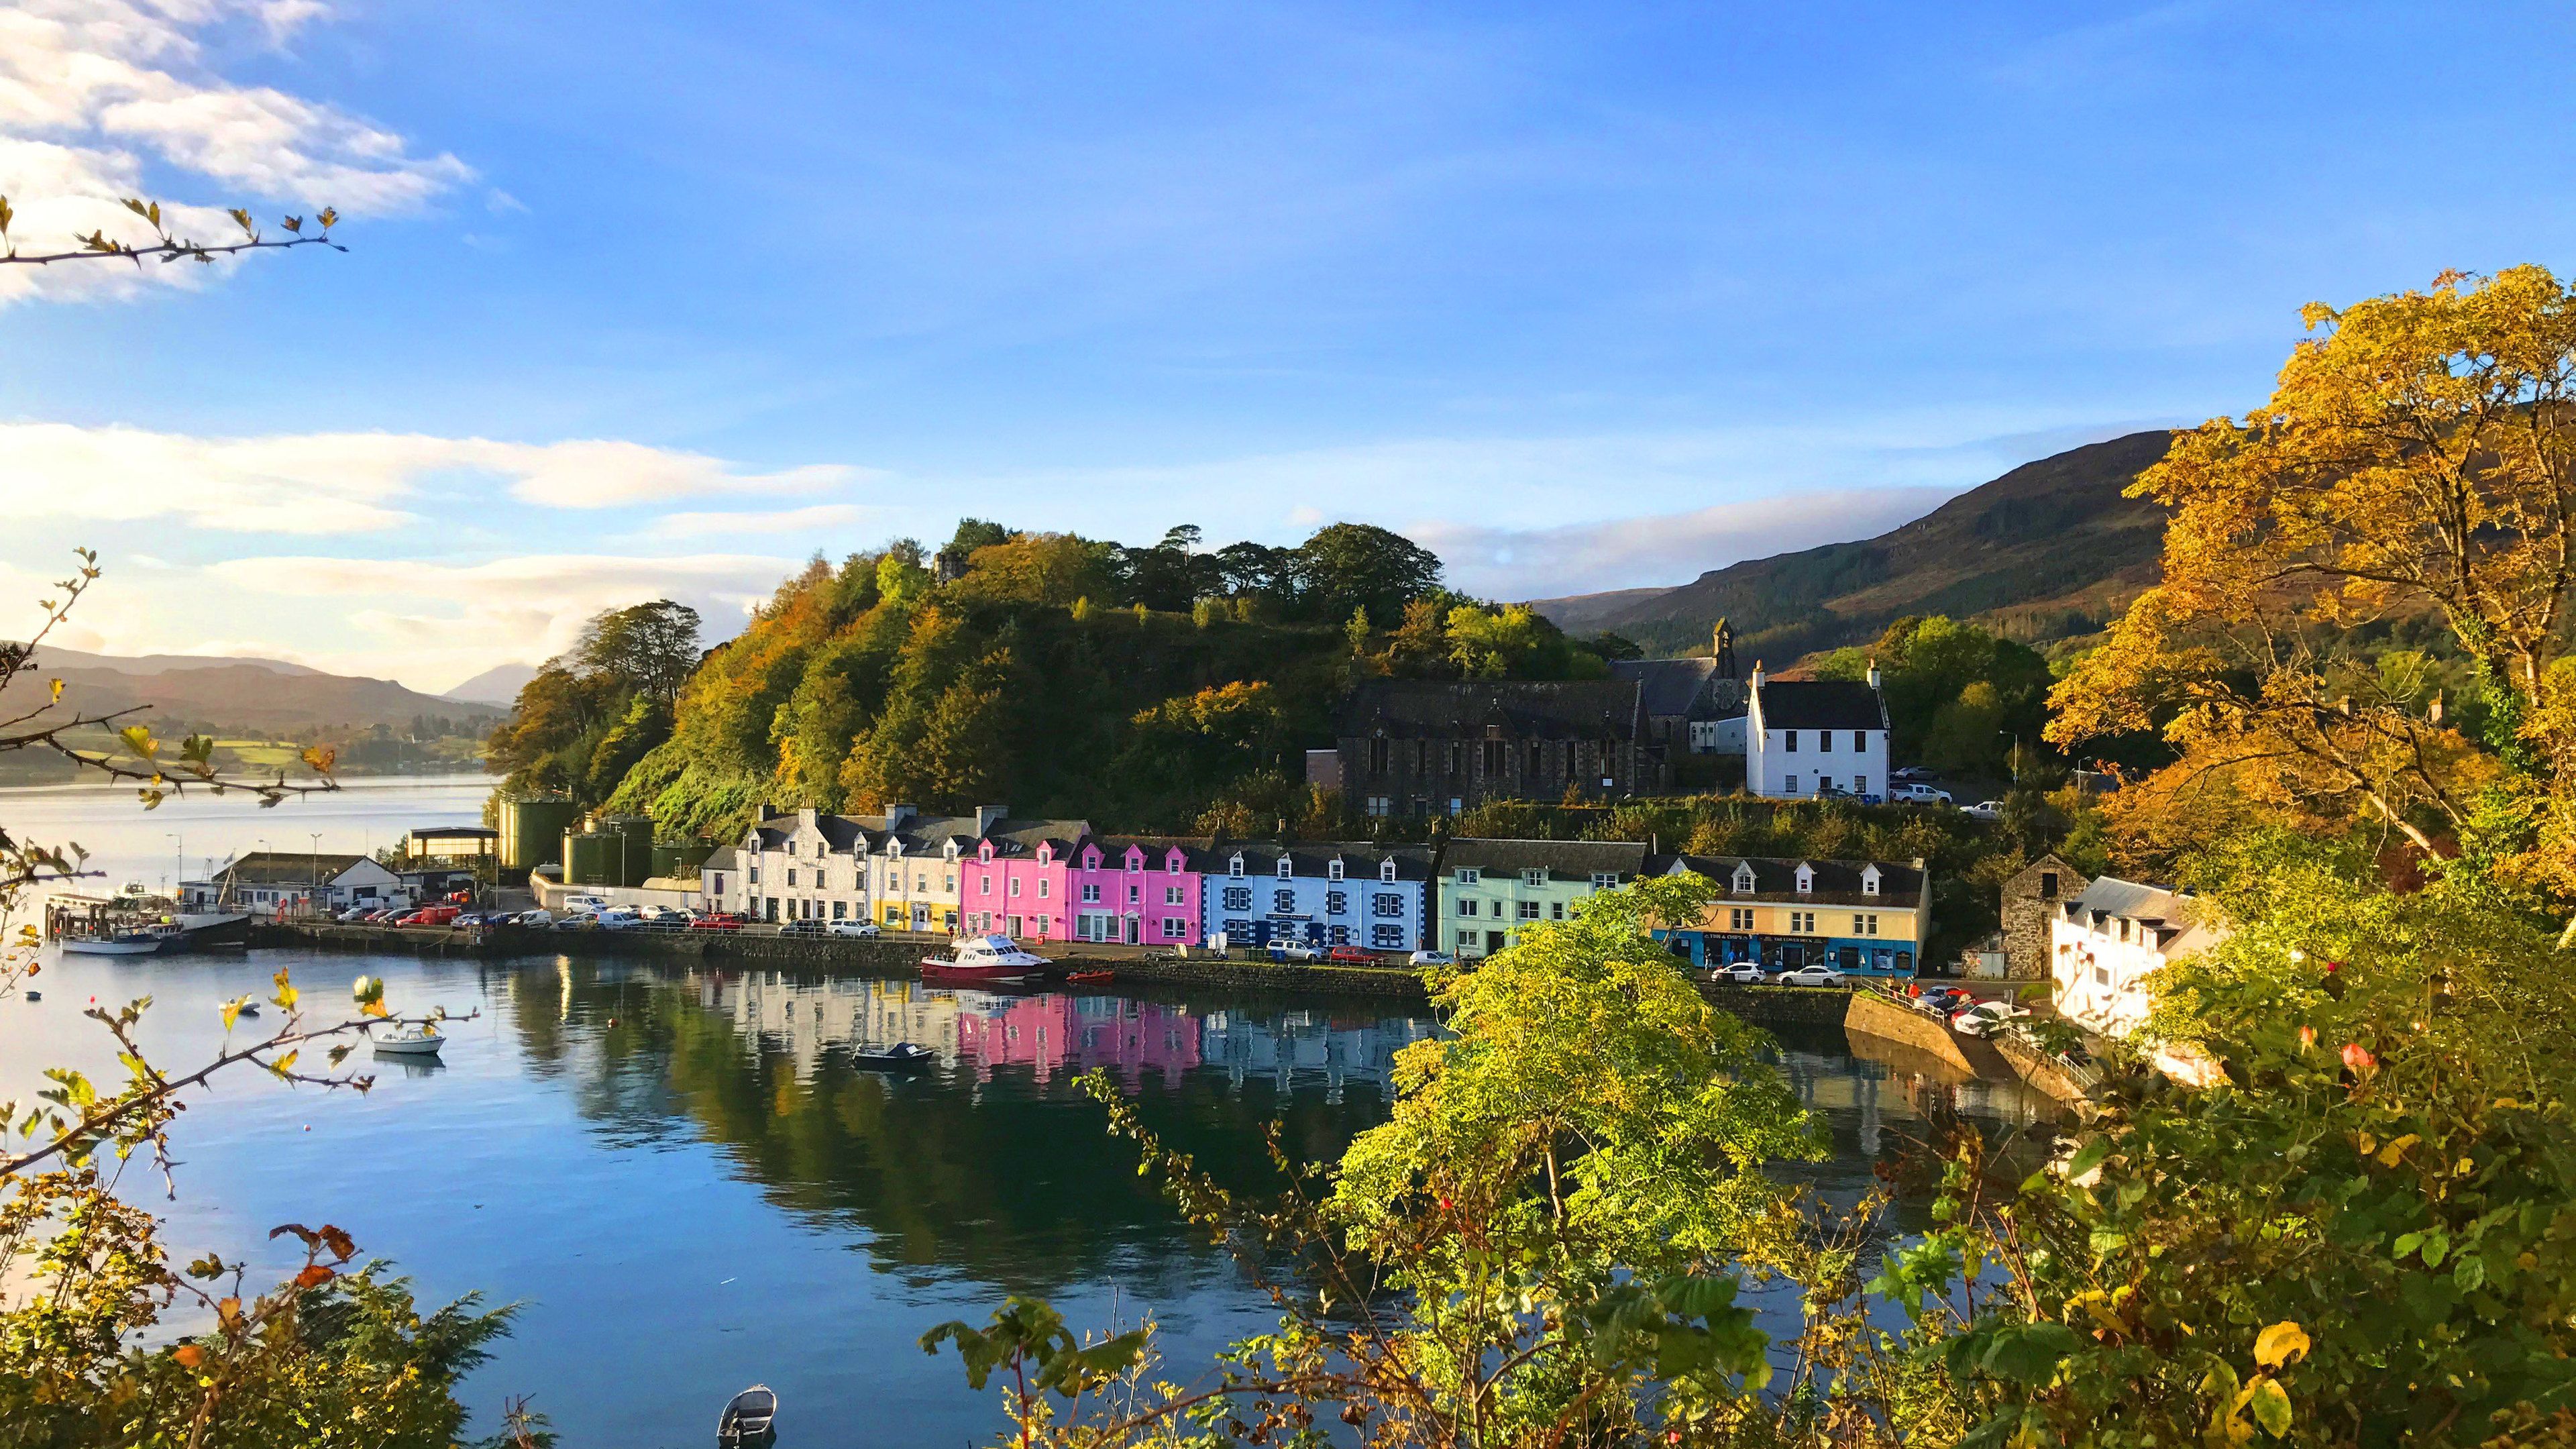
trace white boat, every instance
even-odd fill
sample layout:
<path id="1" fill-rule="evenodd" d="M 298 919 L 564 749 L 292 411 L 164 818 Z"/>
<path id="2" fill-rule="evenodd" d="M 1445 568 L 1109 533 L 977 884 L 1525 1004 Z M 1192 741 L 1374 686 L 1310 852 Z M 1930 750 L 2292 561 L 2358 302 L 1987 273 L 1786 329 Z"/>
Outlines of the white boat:
<path id="1" fill-rule="evenodd" d="M 1023 950 L 1007 935 L 993 934 L 957 941 L 947 956 L 924 958 L 920 965 L 925 981 L 976 984 L 1022 983 L 1038 979 L 1052 964 L 1049 960 Z"/>
<path id="2" fill-rule="evenodd" d="M 155 954 L 162 949 L 167 937 L 160 934 L 137 931 L 126 931 L 103 937 L 65 937 L 59 943 L 66 954 L 125 956 Z"/>
<path id="3" fill-rule="evenodd" d="M 426 1029 L 401 1035 L 373 1040 L 373 1049 L 377 1055 L 416 1057 L 436 1056 L 445 1042 L 443 1037 Z"/>
<path id="4" fill-rule="evenodd" d="M 776 1419 L 779 1403 L 777 1394 L 764 1384 L 756 1384 L 739 1393 L 730 1400 L 720 1415 L 718 1442 L 722 1449 L 745 1449 L 749 1446 L 766 1445 L 774 1441 Z"/>

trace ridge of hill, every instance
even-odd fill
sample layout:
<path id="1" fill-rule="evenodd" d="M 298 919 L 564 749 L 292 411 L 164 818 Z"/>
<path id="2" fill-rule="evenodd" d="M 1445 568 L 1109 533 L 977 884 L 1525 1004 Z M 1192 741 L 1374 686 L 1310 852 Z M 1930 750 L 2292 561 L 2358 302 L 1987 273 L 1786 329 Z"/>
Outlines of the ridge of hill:
<path id="1" fill-rule="evenodd" d="M 1979 622 L 2006 636 L 2034 643 L 2098 631 L 2159 577 L 2163 510 L 2153 502 L 2123 496 L 2139 473 L 2165 456 L 2173 434 L 2152 429 L 2081 447 L 2022 465 L 1879 537 L 1740 562 L 1678 587 L 1533 600 L 1538 611 L 1569 632 L 1615 631 L 1657 652 L 1706 652 L 1715 620 L 1728 618 L 1744 665 L 1765 657 L 1776 667 L 1813 652 L 1870 641 L 1899 617 L 1935 613 Z"/>
<path id="2" fill-rule="evenodd" d="M 64 681 L 63 708 L 92 716 L 141 707 L 137 718 L 164 732 L 185 728 L 223 735 L 304 736 L 318 730 L 409 729 L 415 718 L 449 721 L 456 726 L 486 727 L 506 712 L 498 707 L 423 694 L 389 680 L 336 675 L 280 661 L 170 655 L 121 658 L 47 646 L 38 651 L 33 672 Z"/>
<path id="3" fill-rule="evenodd" d="M 494 666 L 442 692 L 440 698 L 471 704 L 490 704 L 506 712 L 515 704 L 519 691 L 539 673 L 536 666 L 515 662 Z"/>

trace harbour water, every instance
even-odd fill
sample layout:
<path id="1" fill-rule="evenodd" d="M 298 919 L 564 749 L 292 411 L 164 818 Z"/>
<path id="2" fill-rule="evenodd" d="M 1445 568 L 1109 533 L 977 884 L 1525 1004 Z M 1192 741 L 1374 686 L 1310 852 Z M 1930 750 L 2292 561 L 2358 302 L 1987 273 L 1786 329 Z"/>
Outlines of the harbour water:
<path id="1" fill-rule="evenodd" d="M 573 1445 L 700 1445 L 727 1395 L 758 1379 L 783 1393 L 782 1444 L 943 1448 L 989 1440 L 999 1425 L 992 1398 L 967 1391 L 953 1356 L 925 1358 L 915 1340 L 954 1316 L 980 1321 L 1009 1292 L 1047 1295 L 1078 1325 L 1106 1327 L 1154 1315 L 1175 1377 L 1190 1378 L 1224 1340 L 1267 1326 L 1271 1313 L 1234 1264 L 1186 1231 L 1072 1082 L 1092 1067 L 1111 1072 L 1155 1129 L 1237 1187 L 1265 1185 L 1263 1126 L 1276 1118 L 1299 1156 L 1325 1158 L 1384 1113 L 1388 1062 L 1434 1024 L 1366 1003 L 1200 993 L 988 995 L 876 978 L 538 957 L 495 962 L 258 950 L 243 958 L 70 958 L 47 963 L 40 1002 L 0 1001 L 0 1098 L 26 1095 L 45 1064 L 115 1070 L 82 1007 L 151 995 L 145 1042 L 162 1061 L 199 1060 L 221 1040 L 217 1005 L 287 969 L 319 998 L 335 999 L 357 973 L 383 975 L 396 1005 L 465 1014 L 436 1066 L 363 1061 L 380 1079 L 364 1097 L 232 1076 L 180 1119 L 175 1200 L 136 1167 L 120 1189 L 169 1213 L 168 1245 L 182 1259 L 210 1249 L 287 1269 L 264 1235 L 276 1223 L 332 1221 L 413 1276 L 424 1303 L 475 1291 L 522 1305 L 515 1330 L 465 1388 L 485 1432 L 506 1397 L 528 1393 Z M 1829 1192 L 1851 1194 L 1926 1110 L 1957 1111 L 2004 1129 L 2038 1120 L 2046 1105 L 2005 1087 L 1945 1081 L 1936 1067 L 1834 1031 L 1782 1037 L 1782 1065 L 1833 1136 L 1830 1160 L 1798 1169 Z M 932 1047 L 938 1061 L 900 1076 L 860 1068 L 848 1049 L 897 1039 Z M 273 831 L 285 822 L 273 811 L 233 823 Z M 86 816 L 77 835 L 113 840 Z"/>

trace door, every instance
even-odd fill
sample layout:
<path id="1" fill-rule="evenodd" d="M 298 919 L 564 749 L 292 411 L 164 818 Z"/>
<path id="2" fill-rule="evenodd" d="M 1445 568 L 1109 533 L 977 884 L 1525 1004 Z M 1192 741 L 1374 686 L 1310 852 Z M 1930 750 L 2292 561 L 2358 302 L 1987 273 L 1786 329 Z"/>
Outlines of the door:
<path id="1" fill-rule="evenodd" d="M 1137 916 L 1130 915 L 1125 918 L 1125 944 L 1136 945 L 1141 943 L 1141 922 Z"/>
<path id="2" fill-rule="evenodd" d="M 1861 969 L 1861 950 L 1856 947 L 1844 947 L 1840 949 L 1840 964 L 1839 969 L 1847 973 L 1856 972 Z"/>
<path id="3" fill-rule="evenodd" d="M 1484 933 L 1485 939 L 1485 951 L 1489 954 L 1504 950 L 1507 944 L 1506 933 L 1500 930 L 1488 930 Z"/>
<path id="4" fill-rule="evenodd" d="M 1785 944 L 1781 947 L 1780 960 L 1782 970 L 1796 970 L 1805 964 L 1806 950 L 1803 944 Z"/>
<path id="5" fill-rule="evenodd" d="M 914 904 L 911 908 L 911 928 L 920 932 L 929 928 L 929 907 L 924 904 Z"/>

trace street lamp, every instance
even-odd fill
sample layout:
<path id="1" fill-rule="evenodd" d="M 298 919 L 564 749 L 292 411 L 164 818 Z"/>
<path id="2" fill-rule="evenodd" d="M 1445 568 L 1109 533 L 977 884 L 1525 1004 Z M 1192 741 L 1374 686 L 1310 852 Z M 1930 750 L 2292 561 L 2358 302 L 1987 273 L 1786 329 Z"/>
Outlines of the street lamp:
<path id="1" fill-rule="evenodd" d="M 2017 731 L 1997 730 L 1998 735 L 2012 739 L 2013 749 L 2010 759 L 2010 767 L 2013 785 L 2017 789 L 2020 783 L 2021 742 Z"/>
<path id="2" fill-rule="evenodd" d="M 310 870 L 311 882 L 308 887 L 306 906 L 308 914 L 314 910 L 319 893 L 318 870 L 318 842 L 320 832 L 307 832 L 311 842 L 311 863 Z"/>

